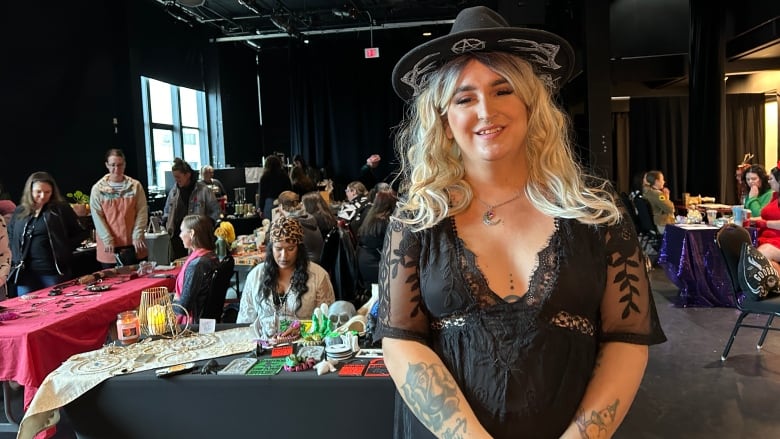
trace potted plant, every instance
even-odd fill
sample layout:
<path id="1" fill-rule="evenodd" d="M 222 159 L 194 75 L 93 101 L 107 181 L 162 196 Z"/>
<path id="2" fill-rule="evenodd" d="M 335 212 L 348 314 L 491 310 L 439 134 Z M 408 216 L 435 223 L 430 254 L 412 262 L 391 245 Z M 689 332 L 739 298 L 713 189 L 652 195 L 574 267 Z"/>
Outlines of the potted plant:
<path id="1" fill-rule="evenodd" d="M 79 216 L 87 216 L 90 214 L 89 209 L 89 194 L 84 193 L 79 190 L 75 190 L 77 191 L 67 193 L 66 196 L 72 201 L 71 205 L 75 213 Z"/>

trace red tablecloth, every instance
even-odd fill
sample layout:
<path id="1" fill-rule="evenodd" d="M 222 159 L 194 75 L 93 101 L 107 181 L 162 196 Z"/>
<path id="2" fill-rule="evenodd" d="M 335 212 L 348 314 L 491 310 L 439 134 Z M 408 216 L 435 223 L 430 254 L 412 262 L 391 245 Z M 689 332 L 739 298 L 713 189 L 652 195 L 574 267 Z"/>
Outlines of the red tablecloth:
<path id="1" fill-rule="evenodd" d="M 24 386 L 24 407 L 28 406 L 38 388 L 46 376 L 72 355 L 98 349 L 105 343 L 110 327 L 115 323 L 118 312 L 139 308 L 141 291 L 146 288 L 164 286 L 173 291 L 175 278 L 153 278 L 143 277 L 122 282 L 126 277 L 104 279 L 105 284 L 112 284 L 111 289 L 101 293 L 90 293 L 81 286 L 72 286 L 64 289 L 62 295 L 52 297 L 48 295 L 50 288 L 29 294 L 37 297 L 30 299 L 13 298 L 0 303 L 6 310 L 20 314 L 19 319 L 0 322 L 0 381 L 16 381 Z"/>

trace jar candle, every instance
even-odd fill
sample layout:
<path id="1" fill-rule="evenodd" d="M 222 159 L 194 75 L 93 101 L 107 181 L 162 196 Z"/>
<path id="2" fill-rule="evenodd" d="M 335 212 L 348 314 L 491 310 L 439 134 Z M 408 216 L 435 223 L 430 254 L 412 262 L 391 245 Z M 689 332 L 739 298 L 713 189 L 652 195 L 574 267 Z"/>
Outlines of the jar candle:
<path id="1" fill-rule="evenodd" d="M 116 323 L 117 327 L 117 334 L 118 338 L 122 344 L 127 345 L 137 342 L 140 335 L 140 324 L 136 310 L 131 311 L 126 311 L 118 314 Z"/>

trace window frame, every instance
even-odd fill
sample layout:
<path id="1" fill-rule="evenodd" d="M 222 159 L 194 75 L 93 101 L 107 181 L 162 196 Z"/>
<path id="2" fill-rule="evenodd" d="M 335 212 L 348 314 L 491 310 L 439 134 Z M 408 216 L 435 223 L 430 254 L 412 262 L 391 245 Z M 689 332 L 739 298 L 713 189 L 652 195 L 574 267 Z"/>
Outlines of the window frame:
<path id="1" fill-rule="evenodd" d="M 170 131 L 173 145 L 173 157 L 184 158 L 184 129 L 196 130 L 199 148 L 199 159 L 198 168 L 211 162 L 211 149 L 209 143 L 207 104 L 206 94 L 203 90 L 189 89 L 196 92 L 196 108 L 199 127 L 192 126 L 183 124 L 181 114 L 181 91 L 183 87 L 150 77 L 141 76 L 142 112 L 144 127 L 144 136 L 147 180 L 150 191 L 154 188 L 165 190 L 166 186 L 165 181 L 158 181 L 157 168 L 157 161 L 154 152 L 153 131 L 157 129 Z M 172 119 L 172 124 L 152 122 L 151 93 L 151 80 L 169 85 L 171 103 Z"/>

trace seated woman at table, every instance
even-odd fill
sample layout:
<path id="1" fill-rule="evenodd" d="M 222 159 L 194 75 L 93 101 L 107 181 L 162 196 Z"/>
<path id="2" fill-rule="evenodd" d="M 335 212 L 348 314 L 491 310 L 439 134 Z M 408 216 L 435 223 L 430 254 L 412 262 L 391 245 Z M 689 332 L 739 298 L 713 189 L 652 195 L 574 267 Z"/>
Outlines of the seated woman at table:
<path id="1" fill-rule="evenodd" d="M 313 311 L 323 303 L 330 305 L 335 301 L 335 295 L 328 273 L 316 263 L 310 262 L 303 241 L 304 234 L 300 222 L 288 217 L 280 217 L 271 224 L 265 261 L 257 266 L 248 274 L 241 300 L 236 323 L 250 323 L 255 329 L 258 337 L 269 340 L 280 334 L 280 330 L 289 326 L 293 321 L 311 318 Z"/>
<path id="2" fill-rule="evenodd" d="M 27 178 L 20 202 L 13 214 L 8 227 L 8 233 L 12 256 L 12 266 L 9 279 L 16 287 L 16 295 L 21 296 L 33 291 L 58 284 L 70 278 L 73 252 L 90 233 L 79 224 L 76 213 L 64 200 L 53 177 L 48 172 L 35 172 Z"/>
<path id="3" fill-rule="evenodd" d="M 336 226 L 338 221 L 336 215 L 333 213 L 325 200 L 318 191 L 306 193 L 302 198 L 301 201 L 307 213 L 315 218 L 318 227 L 324 239 Z"/>
<path id="4" fill-rule="evenodd" d="M 761 215 L 761 210 L 770 202 L 773 192 L 771 187 L 770 187 L 767 174 L 763 166 L 754 164 L 743 172 L 743 177 L 744 182 L 749 189 L 744 204 L 744 208 L 749 209 L 753 217 L 757 217 Z"/>
<path id="5" fill-rule="evenodd" d="M 648 171 L 645 175 L 645 179 L 648 185 L 644 189 L 643 195 L 648 201 L 652 208 L 654 222 L 658 228 L 662 234 L 667 224 L 674 224 L 674 205 L 670 198 L 670 191 L 665 185 L 664 174 L 659 171 Z"/>
<path id="6" fill-rule="evenodd" d="M 773 193 L 772 198 L 760 212 L 760 218 L 754 219 L 754 224 L 758 228 L 757 249 L 770 260 L 775 269 L 780 273 L 780 200 L 777 195 L 780 190 L 780 168 L 775 167 L 770 170 L 768 177 L 768 181 Z"/>
<path id="7" fill-rule="evenodd" d="M 214 251 L 215 247 L 212 220 L 204 215 L 187 215 L 182 221 L 180 228 L 180 237 L 184 246 L 190 253 L 176 278 L 174 302 L 187 310 L 188 317 L 180 307 L 174 307 L 178 323 L 197 323 L 210 290 L 211 276 L 218 265 L 218 259 Z"/>

